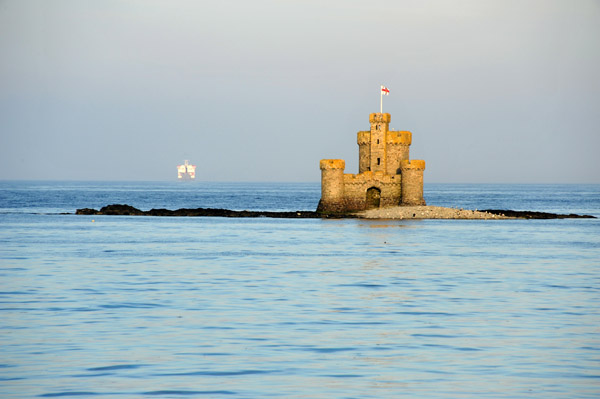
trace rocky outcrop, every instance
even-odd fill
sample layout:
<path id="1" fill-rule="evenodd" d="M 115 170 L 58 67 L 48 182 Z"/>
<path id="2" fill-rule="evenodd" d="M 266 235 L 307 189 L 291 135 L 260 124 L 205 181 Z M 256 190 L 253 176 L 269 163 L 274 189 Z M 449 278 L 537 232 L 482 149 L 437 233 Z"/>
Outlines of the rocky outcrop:
<path id="1" fill-rule="evenodd" d="M 143 211 L 127 204 L 114 204 L 103 207 L 99 210 L 88 208 L 77 209 L 76 215 L 117 215 L 140 216 L 220 217 L 243 218 L 247 217 L 254 218 L 258 217 L 279 218 L 356 218 L 383 219 L 512 219 L 516 218 L 535 219 L 592 218 L 596 217 L 589 215 L 565 214 L 558 214 L 541 212 L 503 210 L 482 210 L 478 211 L 432 206 L 403 206 L 373 209 L 357 213 L 326 213 L 311 211 L 277 212 L 269 211 L 239 211 L 215 208 L 201 208 L 191 209 L 183 208 L 175 210 L 161 209 L 152 209 L 148 211 Z"/>
<path id="2" fill-rule="evenodd" d="M 77 209 L 76 214 L 81 215 L 119 215 L 142 216 L 185 216 L 198 217 L 202 216 L 207 217 L 233 217 L 238 218 L 249 217 L 254 218 L 258 217 L 281 218 L 317 218 L 330 217 L 313 211 L 280 212 L 262 211 L 247 211 L 249 210 L 238 211 L 225 209 L 205 208 L 188 209 L 184 208 L 175 210 L 161 209 L 152 209 L 148 211 L 143 211 L 129 205 L 121 204 L 114 204 L 103 207 L 99 210 L 88 208 Z"/>
<path id="3" fill-rule="evenodd" d="M 578 218 L 596 218 L 595 216 L 589 215 L 567 214 L 559 214 L 543 212 L 527 211 L 500 210 L 494 209 L 489 209 L 487 210 L 481 210 L 481 212 L 485 212 L 491 214 L 502 215 L 513 218 L 538 219 L 555 219 Z"/>

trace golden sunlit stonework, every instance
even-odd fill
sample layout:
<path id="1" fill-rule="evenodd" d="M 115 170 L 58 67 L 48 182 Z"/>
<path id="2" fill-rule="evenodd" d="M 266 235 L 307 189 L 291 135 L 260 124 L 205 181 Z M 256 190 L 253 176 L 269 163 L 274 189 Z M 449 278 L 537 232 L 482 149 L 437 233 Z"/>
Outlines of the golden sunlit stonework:
<path id="1" fill-rule="evenodd" d="M 359 148 L 359 174 L 344 174 L 345 161 L 340 159 L 324 159 L 320 161 L 321 177 L 321 199 L 317 208 L 319 212 L 330 213 L 359 211 L 374 208 L 407 205 L 425 205 L 423 194 L 423 174 L 425 167 L 425 160 L 409 160 L 409 149 L 412 139 L 412 132 L 389 130 L 390 113 L 372 113 L 369 118 L 371 129 L 358 132 L 357 141 Z"/>

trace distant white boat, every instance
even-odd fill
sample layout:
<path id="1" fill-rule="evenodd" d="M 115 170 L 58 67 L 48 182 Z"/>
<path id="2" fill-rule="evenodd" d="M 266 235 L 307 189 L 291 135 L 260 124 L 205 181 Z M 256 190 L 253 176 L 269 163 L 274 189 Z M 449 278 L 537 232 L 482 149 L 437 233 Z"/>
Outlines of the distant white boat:
<path id="1" fill-rule="evenodd" d="M 179 165 L 177 166 L 178 172 L 178 180 L 194 180 L 195 178 L 195 173 L 196 165 L 191 165 L 188 160 L 185 160 L 183 165 Z"/>

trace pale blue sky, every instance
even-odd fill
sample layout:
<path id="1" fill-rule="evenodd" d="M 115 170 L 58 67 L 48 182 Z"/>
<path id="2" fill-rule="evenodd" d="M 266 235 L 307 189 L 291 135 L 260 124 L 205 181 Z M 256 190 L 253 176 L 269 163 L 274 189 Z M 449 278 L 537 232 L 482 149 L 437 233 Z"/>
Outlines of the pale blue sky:
<path id="1" fill-rule="evenodd" d="M 175 180 L 176 165 L 189 158 L 197 167 L 198 181 L 320 181 L 319 159 L 344 158 L 347 173 L 357 173 L 356 131 L 368 129 L 368 113 L 379 111 L 379 84 L 385 84 L 392 92 L 384 101 L 384 112 L 391 112 L 393 129 L 413 131 L 412 159 L 426 159 L 425 182 L 600 182 L 600 1 L 506 0 L 498 1 L 274 0 L 168 1 L 0 0 L 0 179 L 157 180 Z"/>

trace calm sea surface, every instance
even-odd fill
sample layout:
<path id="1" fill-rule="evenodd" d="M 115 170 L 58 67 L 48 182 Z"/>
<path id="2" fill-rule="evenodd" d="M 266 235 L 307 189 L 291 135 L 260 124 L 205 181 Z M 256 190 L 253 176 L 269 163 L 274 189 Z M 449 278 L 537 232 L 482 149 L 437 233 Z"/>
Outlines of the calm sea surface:
<path id="1" fill-rule="evenodd" d="M 0 397 L 231 398 L 600 398 L 600 219 L 534 220 L 446 220 L 398 221 L 187 218 L 65 215 L 78 209 L 124 202 L 142 209 L 196 207 L 267 210 L 315 210 L 320 194 L 319 184 L 0 182 Z M 600 185 L 425 185 L 425 197 L 429 204 L 473 209 L 496 208 L 600 215 Z"/>

